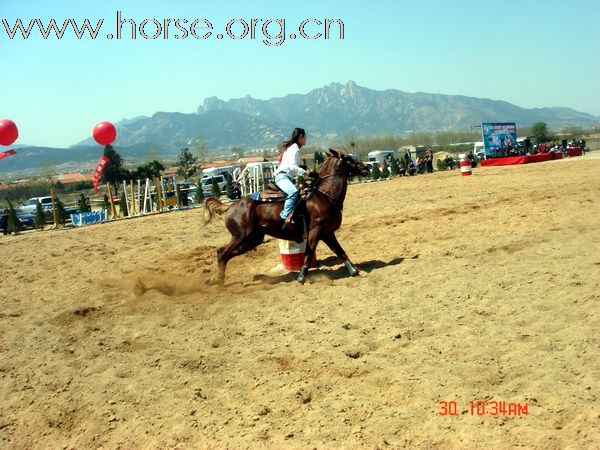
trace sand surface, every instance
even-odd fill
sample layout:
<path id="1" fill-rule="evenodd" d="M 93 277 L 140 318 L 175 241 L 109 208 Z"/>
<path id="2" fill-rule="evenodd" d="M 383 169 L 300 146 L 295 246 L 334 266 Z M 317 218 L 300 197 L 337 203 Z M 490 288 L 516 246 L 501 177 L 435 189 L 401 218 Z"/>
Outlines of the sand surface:
<path id="1" fill-rule="evenodd" d="M 215 249 L 229 240 L 220 221 L 203 226 L 201 208 L 75 229 L 0 238 L 0 448 L 190 447 L 213 448 L 476 448 L 596 448 L 600 439 L 600 318 L 600 158 L 595 153 L 582 158 L 523 166 L 476 169 L 470 178 L 453 171 L 350 186 L 339 240 L 362 274 L 350 279 L 331 251 L 322 244 L 317 248 L 321 267 L 309 274 L 309 284 L 298 286 L 294 276 L 272 272 L 278 261 L 277 240 L 270 239 L 255 251 L 231 261 L 225 288 L 205 287 L 205 280 L 216 272 Z M 477 416 L 469 413 L 470 400 L 528 404 L 528 415 Z M 457 401 L 457 416 L 440 416 L 440 401 Z"/>

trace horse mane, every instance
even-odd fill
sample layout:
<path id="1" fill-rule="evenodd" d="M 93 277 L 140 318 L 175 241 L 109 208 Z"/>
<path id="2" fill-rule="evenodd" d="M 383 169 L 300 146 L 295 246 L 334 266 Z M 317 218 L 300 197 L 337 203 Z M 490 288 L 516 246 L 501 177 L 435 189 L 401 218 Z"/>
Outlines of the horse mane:
<path id="1" fill-rule="evenodd" d="M 324 162 L 320 172 L 325 173 L 326 173 L 331 170 L 330 166 L 334 164 L 336 160 L 340 159 L 333 156 L 327 155 L 327 157 Z"/>

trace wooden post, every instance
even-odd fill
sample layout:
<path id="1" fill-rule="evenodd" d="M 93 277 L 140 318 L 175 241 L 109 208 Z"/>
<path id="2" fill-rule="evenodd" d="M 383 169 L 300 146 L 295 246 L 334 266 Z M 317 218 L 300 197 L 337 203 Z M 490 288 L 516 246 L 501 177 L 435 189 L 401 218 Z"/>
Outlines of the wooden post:
<path id="1" fill-rule="evenodd" d="M 135 196 L 135 192 L 134 181 L 130 179 L 131 195 L 131 207 L 130 216 L 137 215 L 136 205 Z"/>
<path id="2" fill-rule="evenodd" d="M 162 187 L 162 178 L 156 177 L 155 179 L 157 190 L 156 188 L 157 204 L 157 208 L 158 212 L 162 212 L 163 208 Z"/>
<path id="3" fill-rule="evenodd" d="M 55 192 L 53 187 L 51 190 L 52 214 L 53 214 L 53 225 L 49 228 L 52 229 L 57 229 L 58 227 L 58 221 L 56 208 L 55 199 Z"/>
<path id="4" fill-rule="evenodd" d="M 110 183 L 107 182 L 107 189 L 109 201 L 111 208 L 110 214 L 112 219 L 116 219 L 117 217 L 116 209 L 114 204 L 111 186 L 110 187 Z"/>

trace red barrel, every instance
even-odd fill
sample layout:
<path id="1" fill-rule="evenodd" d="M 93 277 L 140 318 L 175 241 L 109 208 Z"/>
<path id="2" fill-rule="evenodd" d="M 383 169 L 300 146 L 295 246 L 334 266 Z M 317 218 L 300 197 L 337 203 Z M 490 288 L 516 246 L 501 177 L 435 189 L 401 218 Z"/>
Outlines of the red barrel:
<path id="1" fill-rule="evenodd" d="M 279 244 L 280 255 L 283 267 L 285 269 L 289 271 L 298 272 L 304 263 L 305 256 L 306 242 L 298 243 L 280 239 Z M 316 266 L 316 253 L 315 251 L 308 267 L 315 268 Z"/>
<path id="2" fill-rule="evenodd" d="M 465 155 L 460 155 L 460 167 L 461 175 L 466 176 L 468 176 L 472 174 L 472 169 L 471 160 Z"/>

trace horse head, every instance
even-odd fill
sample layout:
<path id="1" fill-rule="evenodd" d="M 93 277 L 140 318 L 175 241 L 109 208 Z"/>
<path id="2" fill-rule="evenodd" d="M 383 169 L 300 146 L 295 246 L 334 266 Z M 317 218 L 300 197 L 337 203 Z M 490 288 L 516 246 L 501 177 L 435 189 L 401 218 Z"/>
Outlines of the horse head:
<path id="1" fill-rule="evenodd" d="M 333 160 L 334 167 L 339 168 L 345 174 L 351 176 L 369 176 L 369 169 L 363 162 L 356 160 L 350 156 L 342 152 L 337 151 L 330 148 L 326 153 L 327 156 Z"/>

